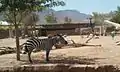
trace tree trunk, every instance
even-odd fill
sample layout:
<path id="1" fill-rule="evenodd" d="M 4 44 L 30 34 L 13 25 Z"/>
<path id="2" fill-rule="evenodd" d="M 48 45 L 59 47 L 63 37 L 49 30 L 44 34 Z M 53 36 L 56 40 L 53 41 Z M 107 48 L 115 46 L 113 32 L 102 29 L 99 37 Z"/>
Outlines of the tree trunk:
<path id="1" fill-rule="evenodd" d="M 16 42 L 16 57 L 19 62 L 20 59 L 20 55 L 19 42 L 19 37 L 18 26 L 16 18 L 17 14 L 16 15 L 16 10 L 13 11 L 14 16 L 14 20 L 13 23 L 14 21 L 15 30 Z"/>
<path id="2" fill-rule="evenodd" d="M 18 62 L 20 59 L 20 55 L 19 42 L 19 35 L 17 34 L 19 34 L 18 30 L 18 26 L 19 25 L 15 24 L 15 29 L 16 41 L 16 48 L 17 58 Z"/>
<path id="3" fill-rule="evenodd" d="M 85 43 L 87 43 L 92 39 L 93 39 L 95 35 L 94 28 L 92 26 L 89 34 L 87 37 L 87 39 L 90 35 L 91 34 L 92 34 L 92 38 L 91 36 Z"/>
<path id="4" fill-rule="evenodd" d="M 93 33 L 92 37 L 91 37 L 84 43 L 88 43 L 91 39 L 94 39 L 92 38 L 96 35 Z"/>

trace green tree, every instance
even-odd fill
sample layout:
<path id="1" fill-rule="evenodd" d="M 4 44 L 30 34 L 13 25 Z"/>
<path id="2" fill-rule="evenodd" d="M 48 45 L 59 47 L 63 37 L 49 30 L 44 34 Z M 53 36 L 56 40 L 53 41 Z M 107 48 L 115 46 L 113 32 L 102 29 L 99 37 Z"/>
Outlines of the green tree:
<path id="1" fill-rule="evenodd" d="M 45 18 L 46 22 L 49 23 L 57 23 L 57 18 L 55 16 L 53 12 L 51 13 L 53 14 L 46 15 Z"/>
<path id="2" fill-rule="evenodd" d="M 16 50 L 17 56 L 16 56 L 18 61 L 19 59 L 20 61 L 20 56 L 19 41 L 19 35 L 18 37 L 19 31 L 18 33 L 19 26 L 21 22 L 23 17 L 23 13 L 26 12 L 40 11 L 46 8 L 51 7 L 62 5 L 62 6 L 66 4 L 62 1 L 48 0 L 0 0 L 0 12 L 4 12 L 5 14 L 13 24 L 15 28 L 16 42 Z M 17 16 L 20 15 L 19 20 L 17 20 Z"/>
<path id="3" fill-rule="evenodd" d="M 103 13 L 93 12 L 92 15 L 93 20 L 95 24 L 99 24 L 103 23 L 105 19 L 109 20 L 110 19 L 114 16 L 115 13 L 111 11 L 112 12 L 107 13 Z"/>
<path id="4" fill-rule="evenodd" d="M 96 25 L 100 25 L 101 27 L 101 33 L 103 34 L 104 25 L 102 24 L 104 24 L 104 20 L 109 20 L 113 17 L 115 13 L 111 11 L 112 12 L 106 13 L 101 13 L 95 12 L 91 13 L 94 15 L 92 17 L 94 22 Z"/>
<path id="5" fill-rule="evenodd" d="M 116 12 L 115 10 L 115 14 L 111 20 L 112 21 L 120 24 L 120 7 L 118 5 Z"/>
<path id="6" fill-rule="evenodd" d="M 99 23 L 99 14 L 96 12 L 91 13 L 93 14 L 93 17 L 92 17 L 95 23 Z"/>

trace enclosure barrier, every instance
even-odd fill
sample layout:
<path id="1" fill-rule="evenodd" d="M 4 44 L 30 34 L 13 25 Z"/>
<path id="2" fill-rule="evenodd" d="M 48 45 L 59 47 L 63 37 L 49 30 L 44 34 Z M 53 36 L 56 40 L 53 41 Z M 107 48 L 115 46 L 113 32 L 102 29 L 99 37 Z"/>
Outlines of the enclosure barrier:
<path id="1" fill-rule="evenodd" d="M 73 65 L 69 64 L 41 64 L 37 65 L 28 65 L 14 66 L 15 67 L 11 66 L 12 67 L 8 66 L 4 67 L 0 67 L 0 72 L 120 72 L 119 67 L 115 65 L 99 65 L 101 66 L 95 65 L 80 65 L 74 64 L 76 65 L 71 64 Z"/>

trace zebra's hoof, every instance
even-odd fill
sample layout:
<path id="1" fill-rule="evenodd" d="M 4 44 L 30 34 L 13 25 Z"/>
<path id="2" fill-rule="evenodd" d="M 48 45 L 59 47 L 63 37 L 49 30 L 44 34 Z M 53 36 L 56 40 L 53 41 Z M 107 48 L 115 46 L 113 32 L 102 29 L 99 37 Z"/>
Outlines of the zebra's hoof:
<path id="1" fill-rule="evenodd" d="M 33 61 L 32 60 L 28 61 L 32 64 L 33 64 Z"/>
<path id="2" fill-rule="evenodd" d="M 49 59 L 46 59 L 46 62 L 49 62 Z"/>
<path id="3" fill-rule="evenodd" d="M 45 61 L 45 64 L 50 63 L 50 61 Z"/>

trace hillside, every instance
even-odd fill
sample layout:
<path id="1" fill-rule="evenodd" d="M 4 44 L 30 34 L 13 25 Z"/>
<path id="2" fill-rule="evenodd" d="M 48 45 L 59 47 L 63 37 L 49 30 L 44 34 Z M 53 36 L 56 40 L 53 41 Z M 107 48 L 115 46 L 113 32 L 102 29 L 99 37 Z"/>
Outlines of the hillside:
<path id="1" fill-rule="evenodd" d="M 56 11 L 51 9 L 49 10 L 44 10 L 46 11 L 39 12 L 39 17 L 40 19 L 39 23 L 44 24 L 42 23 L 46 23 L 45 16 L 49 14 L 54 13 L 54 14 L 57 19 L 58 23 L 64 23 L 64 18 L 67 17 L 71 18 L 73 20 L 71 21 L 75 23 L 87 21 L 87 18 L 91 16 L 83 13 L 78 12 L 80 11 L 74 10 L 64 10 Z"/>

